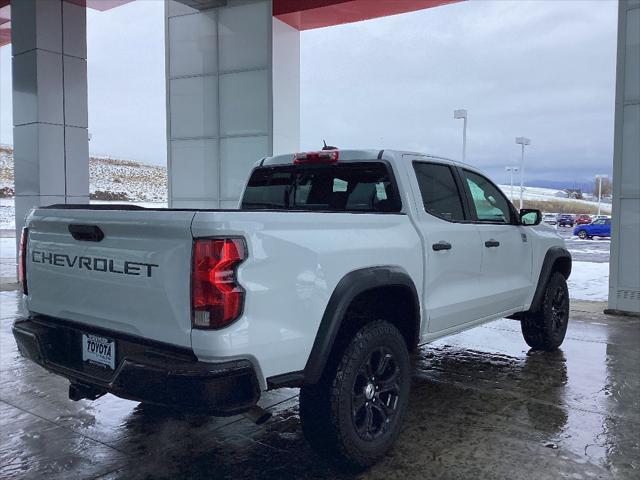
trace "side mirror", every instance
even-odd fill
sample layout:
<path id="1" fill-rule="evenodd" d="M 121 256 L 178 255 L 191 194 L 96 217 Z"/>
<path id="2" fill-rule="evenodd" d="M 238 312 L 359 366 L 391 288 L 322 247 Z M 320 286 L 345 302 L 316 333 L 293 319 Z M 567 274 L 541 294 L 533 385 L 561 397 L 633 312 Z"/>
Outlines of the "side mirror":
<path id="1" fill-rule="evenodd" d="M 534 226 L 540 224 L 542 220 L 542 212 L 537 209 L 521 209 L 519 215 L 521 225 L 530 226 Z"/>

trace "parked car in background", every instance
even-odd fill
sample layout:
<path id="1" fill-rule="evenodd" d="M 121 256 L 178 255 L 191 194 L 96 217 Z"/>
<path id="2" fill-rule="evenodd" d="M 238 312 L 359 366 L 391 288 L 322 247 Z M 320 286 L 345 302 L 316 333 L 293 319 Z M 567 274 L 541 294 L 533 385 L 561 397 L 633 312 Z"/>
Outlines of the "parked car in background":
<path id="1" fill-rule="evenodd" d="M 558 215 L 557 220 L 558 226 L 563 227 L 573 227 L 574 225 L 574 216 L 570 214 L 562 214 Z"/>
<path id="2" fill-rule="evenodd" d="M 611 219 L 607 218 L 601 218 L 594 220 L 591 224 L 585 225 L 579 225 L 574 228 L 574 235 L 576 235 L 581 239 L 589 239 L 595 236 L 604 237 L 611 237 Z"/>
<path id="3" fill-rule="evenodd" d="M 542 222 L 547 224 L 550 225 L 557 225 L 557 215 L 552 213 L 547 213 L 543 214 Z"/>
<path id="4" fill-rule="evenodd" d="M 612 218 L 608 215 L 597 215 L 592 218 L 592 221 L 599 219 L 608 219 Z"/>
<path id="5" fill-rule="evenodd" d="M 584 214 L 576 216 L 575 221 L 574 220 L 575 225 L 580 225 L 589 224 L 593 221 L 592 220 L 591 216 Z"/>

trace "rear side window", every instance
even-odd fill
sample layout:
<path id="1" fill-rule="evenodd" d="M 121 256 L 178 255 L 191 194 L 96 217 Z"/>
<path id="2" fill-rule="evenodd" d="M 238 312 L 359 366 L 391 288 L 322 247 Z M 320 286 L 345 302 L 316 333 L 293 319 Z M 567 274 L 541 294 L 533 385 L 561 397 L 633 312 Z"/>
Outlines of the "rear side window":
<path id="1" fill-rule="evenodd" d="M 414 167 L 425 210 L 429 213 L 449 221 L 460 221 L 464 220 L 464 212 L 462 204 L 462 199 L 450 167 L 446 165 L 439 164 L 414 162 Z"/>
<path id="2" fill-rule="evenodd" d="M 342 212 L 399 212 L 402 206 L 395 186 L 386 164 L 375 162 L 355 163 L 308 165 L 292 165 L 272 167 L 259 167 L 253 171 L 244 194 L 241 208 L 245 210 L 268 209 L 297 210 L 312 210 Z"/>

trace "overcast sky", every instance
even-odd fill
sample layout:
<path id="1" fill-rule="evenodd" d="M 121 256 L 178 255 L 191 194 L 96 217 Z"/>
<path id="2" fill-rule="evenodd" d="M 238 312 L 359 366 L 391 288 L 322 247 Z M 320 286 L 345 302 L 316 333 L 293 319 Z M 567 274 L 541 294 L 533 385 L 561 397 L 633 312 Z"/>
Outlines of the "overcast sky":
<path id="1" fill-rule="evenodd" d="M 455 107 L 469 110 L 467 161 L 505 181 L 504 165 L 519 161 L 519 148 L 513 138 L 521 135 L 531 137 L 532 144 L 527 151 L 527 177 L 532 178 L 584 182 L 599 173 L 610 173 L 612 164 L 617 14 L 617 1 L 499 1 L 477 0 L 407 14 L 301 33 L 302 75 L 301 148 L 318 148 L 323 139 L 336 146 L 410 149 L 456 158 L 460 158 L 462 121 L 452 119 Z M 138 1 L 107 12 L 88 11 L 88 67 L 91 152 L 153 163 L 166 162 L 163 23 L 162 0 Z M 10 47 L 1 48 L 0 143 L 11 143 L 10 86 Z"/>

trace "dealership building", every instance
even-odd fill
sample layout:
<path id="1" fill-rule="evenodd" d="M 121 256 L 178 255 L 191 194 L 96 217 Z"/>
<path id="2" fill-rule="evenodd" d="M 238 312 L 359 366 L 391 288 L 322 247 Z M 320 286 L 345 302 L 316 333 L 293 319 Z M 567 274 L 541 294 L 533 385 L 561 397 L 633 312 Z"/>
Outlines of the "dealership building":
<path id="1" fill-rule="evenodd" d="M 167 0 L 165 6 L 166 94 L 169 206 L 175 208 L 235 208 L 248 172 L 255 160 L 268 155 L 299 150 L 300 138 L 300 31 L 435 7 L 443 8 L 457 0 Z M 16 227 L 21 229 L 25 215 L 33 206 L 60 203 L 87 203 L 89 199 L 89 176 L 86 9 L 107 10 L 135 0 L 0 0 L 0 45 L 12 44 Z M 619 1 L 615 117 L 612 234 L 609 309 L 640 313 L 640 0 Z"/>

